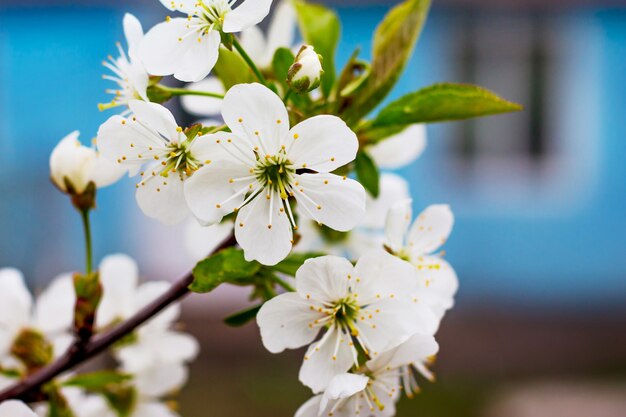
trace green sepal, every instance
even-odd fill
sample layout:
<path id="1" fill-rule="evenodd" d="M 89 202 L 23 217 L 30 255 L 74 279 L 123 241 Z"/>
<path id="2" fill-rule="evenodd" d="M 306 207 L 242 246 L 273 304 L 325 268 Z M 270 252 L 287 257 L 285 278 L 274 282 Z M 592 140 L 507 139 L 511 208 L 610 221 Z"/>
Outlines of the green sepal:
<path id="1" fill-rule="evenodd" d="M 63 179 L 68 194 L 70 195 L 72 203 L 75 208 L 80 211 L 89 210 L 95 208 L 96 204 L 97 186 L 93 181 L 89 182 L 86 188 L 82 193 L 78 193 L 70 179 L 68 177 L 64 177 Z"/>
<path id="2" fill-rule="evenodd" d="M 355 170 L 358 180 L 369 193 L 372 197 L 377 198 L 380 192 L 380 173 L 378 168 L 371 157 L 364 151 L 359 151 L 355 160 Z"/>
<path id="3" fill-rule="evenodd" d="M 234 248 L 227 248 L 217 253 L 198 263 L 193 271 L 194 281 L 189 287 L 192 292 L 201 293 L 206 293 L 210 292 L 220 285 L 226 283 L 237 284 L 249 284 L 249 280 L 255 276 L 261 269 L 261 265 L 257 262 L 250 262 L 246 261 L 242 250 Z"/>
<path id="4" fill-rule="evenodd" d="M 163 88 L 160 84 L 156 83 L 158 84 L 149 85 L 147 89 L 147 96 L 150 102 L 162 104 L 170 100 L 173 96 L 173 94 L 165 88 Z"/>
<path id="5" fill-rule="evenodd" d="M 385 107 L 371 123 L 371 127 L 377 128 L 422 123 L 431 123 L 466 119 L 518 111 L 522 110 L 522 106 L 504 99 L 492 92 L 481 87 L 464 84 L 440 83 L 425 88 L 413 93 L 404 96 Z"/>
<path id="6" fill-rule="evenodd" d="M 119 384 L 127 382 L 131 380 L 132 376 L 130 375 L 110 370 L 103 370 L 74 376 L 60 384 L 66 387 L 78 387 L 91 392 L 101 392 L 106 389 L 107 386 L 114 384 Z"/>
<path id="7" fill-rule="evenodd" d="M 76 296 L 76 301 L 74 311 L 74 331 L 80 342 L 85 343 L 90 339 L 94 331 L 96 312 L 102 297 L 103 291 L 98 272 L 95 271 L 89 274 L 84 274 L 76 273 L 73 277 L 74 288 Z"/>
<path id="8" fill-rule="evenodd" d="M 37 370 L 47 365 L 53 360 L 54 354 L 54 349 L 52 344 L 47 340 L 43 334 L 38 331 L 30 329 L 23 329 L 14 340 L 11 349 L 11 354 L 17 358 L 25 367 L 29 373 Z"/>
<path id="9" fill-rule="evenodd" d="M 186 128 L 184 132 L 188 140 L 192 140 L 197 137 L 199 133 L 202 135 L 203 126 L 202 125 L 198 123 Z"/>
<path id="10" fill-rule="evenodd" d="M 66 399 L 57 387 L 53 387 L 47 390 L 47 394 L 49 407 L 48 412 L 48 417 L 74 417 L 75 415 L 68 403 Z"/>

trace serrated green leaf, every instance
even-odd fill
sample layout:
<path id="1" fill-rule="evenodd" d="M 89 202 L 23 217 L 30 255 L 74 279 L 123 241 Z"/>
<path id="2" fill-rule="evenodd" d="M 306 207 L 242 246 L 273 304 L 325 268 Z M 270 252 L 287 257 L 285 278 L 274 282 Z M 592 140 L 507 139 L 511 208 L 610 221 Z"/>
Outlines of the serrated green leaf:
<path id="1" fill-rule="evenodd" d="M 430 0 L 407 0 L 392 9 L 385 17 L 375 32 L 373 43 L 371 74 L 360 91 L 358 99 L 354 104 L 346 109 L 344 117 L 350 122 L 354 123 L 370 112 L 387 96 L 398 80 L 411 56 L 424 24 L 430 7 Z"/>
<path id="2" fill-rule="evenodd" d="M 458 120 L 518 111 L 522 109 L 520 105 L 503 99 L 492 92 L 478 86 L 459 84 L 444 83 L 431 86 L 405 96 L 391 103 L 381 111 L 371 124 L 374 128 L 421 123 L 428 123 Z"/>
<path id="3" fill-rule="evenodd" d="M 294 253 L 290 254 L 287 258 L 271 268 L 275 271 L 291 276 L 295 276 L 298 269 L 303 265 L 306 260 L 317 257 L 323 256 L 323 253 L 316 253 L 312 252 L 310 253 Z"/>
<path id="4" fill-rule="evenodd" d="M 189 287 L 190 290 L 197 293 L 206 293 L 211 291 L 223 283 L 236 283 L 236 281 L 253 277 L 261 269 L 261 265 L 257 262 L 250 262 L 246 261 L 242 250 L 234 248 L 227 248 L 208 258 L 198 263 L 193 271 L 194 279 L 193 283 Z"/>
<path id="5" fill-rule="evenodd" d="M 66 381 L 62 385 L 64 386 L 79 387 L 92 392 L 99 392 L 107 386 L 114 384 L 120 384 L 128 381 L 132 378 L 130 375 L 108 370 L 104 370 L 75 376 Z"/>
<path id="6" fill-rule="evenodd" d="M 255 319 L 258 312 L 262 306 L 261 304 L 241 311 L 229 316 L 224 319 L 224 323 L 232 327 L 240 327 Z"/>
<path id="7" fill-rule="evenodd" d="M 372 197 L 377 198 L 380 192 L 380 173 L 378 168 L 371 157 L 364 151 L 359 151 L 355 160 L 355 170 L 358 180 L 369 193 Z"/>
<path id="8" fill-rule="evenodd" d="M 236 84 L 245 83 L 250 83 L 255 81 L 255 76 L 242 58 L 237 54 L 225 48 L 220 48 L 219 58 L 213 70 L 213 71 L 222 82 L 226 91 Z"/>
<path id="9" fill-rule="evenodd" d="M 313 46 L 318 54 L 322 55 L 323 59 L 322 63 L 324 71 L 322 78 L 322 92 L 326 98 L 332 89 L 336 75 L 335 71 L 335 56 L 341 32 L 341 26 L 340 21 L 336 13 L 322 5 L 309 3 L 303 0 L 293 0 L 293 4 L 296 10 L 300 29 L 305 43 Z"/>

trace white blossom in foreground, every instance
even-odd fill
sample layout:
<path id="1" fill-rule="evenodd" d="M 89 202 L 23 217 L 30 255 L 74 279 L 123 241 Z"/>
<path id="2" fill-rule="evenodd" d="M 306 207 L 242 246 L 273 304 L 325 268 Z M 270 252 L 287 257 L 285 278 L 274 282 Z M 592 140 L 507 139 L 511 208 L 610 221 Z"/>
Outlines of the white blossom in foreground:
<path id="1" fill-rule="evenodd" d="M 0 269 L 0 362 L 4 369 L 7 363 L 9 369 L 21 373 L 29 364 L 36 365 L 42 365 L 63 354 L 73 341 L 70 333 L 73 323 L 73 315 L 75 300 L 72 277 L 68 275 L 58 276 L 35 301 L 25 285 L 23 275 L 17 270 L 9 268 Z M 32 347 L 38 347 L 37 355 L 33 356 Z M 18 369 L 10 369 L 13 365 Z"/>
<path id="2" fill-rule="evenodd" d="M 291 49 L 294 44 L 297 25 L 296 12 L 290 0 L 282 0 L 277 4 L 266 35 L 261 30 L 258 26 L 253 26 L 245 30 L 241 34 L 241 44 L 253 60 L 260 68 L 265 69 L 271 68 L 274 55 L 277 49 L 282 47 Z"/>
<path id="3" fill-rule="evenodd" d="M 178 125 L 170 111 L 158 104 L 133 100 L 128 104 L 134 115 L 128 119 L 118 115 L 112 117 L 100 127 L 98 134 L 98 147 L 103 155 L 120 165 L 129 169 L 133 175 L 141 171 L 141 180 L 137 186 L 136 198 L 139 206 L 146 215 L 167 224 L 177 224 L 187 216 L 188 212 L 183 193 L 183 182 L 203 164 L 209 162 L 210 155 L 206 151 L 207 141 L 202 141 L 200 135 L 189 139 Z"/>
<path id="4" fill-rule="evenodd" d="M 408 182 L 403 178 L 393 173 L 382 173 L 380 180 L 380 193 L 377 199 L 366 193 L 366 211 L 362 221 L 351 231 L 347 233 L 328 233 L 328 230 L 324 230 L 314 222 L 305 220 L 300 222 L 298 232 L 301 237 L 295 249 L 299 252 L 311 252 L 322 251 L 323 253 L 344 256 L 350 259 L 356 259 L 361 254 L 371 249 L 382 248 L 385 240 L 384 235 L 384 227 L 389 209 L 396 203 L 410 198 Z"/>
<path id="5" fill-rule="evenodd" d="M 61 191 L 82 194 L 86 189 L 90 182 L 94 183 L 97 188 L 105 187 L 114 183 L 122 177 L 126 171 L 104 157 L 93 148 L 83 146 L 79 140 L 79 132 L 75 131 L 60 141 L 51 154 L 49 163 L 50 167 L 50 175 L 53 182 Z M 69 190 L 66 181 L 69 183 L 71 190 Z"/>
<path id="6" fill-rule="evenodd" d="M 401 344 L 417 333 L 431 333 L 436 325 L 436 319 L 429 310 L 408 296 L 417 287 L 413 269 L 408 263 L 401 261 L 382 250 L 375 250 L 362 255 L 355 268 L 347 259 L 331 256 L 326 256 L 309 260 L 296 272 L 296 292 L 283 294 L 267 302 L 261 309 L 257 317 L 264 346 L 272 353 L 279 353 L 286 349 L 295 349 L 310 344 L 300 371 L 300 380 L 317 393 L 324 390 L 333 377 L 345 372 L 358 363 L 357 344 L 371 359 Z M 323 329 L 325 334 L 318 340 L 314 341 Z"/>
<path id="7" fill-rule="evenodd" d="M 394 205 L 389 212 L 386 227 L 386 245 L 395 255 L 411 263 L 416 268 L 419 285 L 416 296 L 424 301 L 440 319 L 444 313 L 454 305 L 454 297 L 458 289 L 458 279 L 454 270 L 439 254 L 433 253 L 446 242 L 453 228 L 454 218 L 448 205 L 431 205 L 422 212 L 411 226 L 412 215 L 411 200 L 405 200 Z"/>
<path id="8" fill-rule="evenodd" d="M 23 402 L 14 400 L 9 400 L 11 401 L 6 401 L 0 404 L 0 417 L 37 417 L 37 415 L 27 406 Z"/>
<path id="9" fill-rule="evenodd" d="M 226 95 L 223 104 L 222 115 L 232 133 L 221 132 L 206 137 L 221 158 L 199 169 L 185 184 L 185 196 L 190 209 L 199 220 L 206 224 L 219 223 L 226 214 L 237 212 L 235 232 L 238 243 L 244 250 L 247 261 L 256 260 L 267 265 L 273 265 L 284 259 L 292 248 L 295 224 L 291 204 L 294 198 L 302 215 L 336 230 L 347 231 L 357 225 L 365 212 L 365 190 L 357 181 L 329 173 L 355 159 L 359 140 L 342 120 L 334 116 L 323 115 L 308 119 L 290 129 L 288 113 L 281 99 L 270 90 L 259 84 L 244 84 L 233 87 Z"/>
<path id="10" fill-rule="evenodd" d="M 373 145 L 366 147 L 369 153 L 377 165 L 383 169 L 397 169 L 402 168 L 410 164 L 420 157 L 426 148 L 427 142 L 426 126 L 421 124 L 416 124 L 408 127 L 402 131 Z"/>
<path id="11" fill-rule="evenodd" d="M 104 61 L 103 65 L 112 72 L 113 75 L 103 75 L 104 79 L 112 81 L 117 84 L 117 88 L 109 89 L 106 92 L 115 96 L 110 103 L 99 105 L 100 110 L 121 106 L 127 106 L 130 101 L 138 99 L 148 101 L 147 91 L 149 83 L 149 76 L 138 56 L 138 51 L 139 45 L 144 36 L 142 26 L 138 19 L 130 13 L 126 13 L 123 20 L 124 31 L 128 47 L 128 54 L 123 50 L 121 44 L 117 44 L 119 52 L 119 57 L 115 58 L 109 56 L 108 61 Z M 127 115 L 131 111 L 127 109 L 122 113 Z"/>
<path id="12" fill-rule="evenodd" d="M 299 93 L 304 93 L 309 92 L 320 86 L 322 76 L 324 72 L 322 67 L 321 56 L 315 52 L 314 47 L 309 45 L 303 45 L 296 56 L 294 64 L 290 68 L 288 74 L 287 82 L 292 89 Z"/>
<path id="13" fill-rule="evenodd" d="M 161 76 L 172 75 L 181 81 L 192 82 L 200 81 L 210 73 L 218 59 L 222 32 L 230 34 L 242 31 L 259 23 L 269 14 L 272 0 L 243 0 L 234 8 L 235 0 L 160 0 L 168 9 L 184 13 L 188 17 L 167 18 L 165 22 L 158 24 L 147 33 L 140 46 L 140 55 L 149 74 Z"/>
<path id="14" fill-rule="evenodd" d="M 182 364 L 195 359 L 199 350 L 198 342 L 191 336 L 171 329 L 180 316 L 180 305 L 174 304 L 137 330 L 134 337 L 116 347 L 115 355 L 121 362 L 124 370 L 131 373 L 140 372 L 160 364 Z M 100 265 L 100 278 L 103 289 L 103 296 L 97 313 L 96 324 L 99 329 L 103 329 L 116 323 L 127 319 L 168 290 L 171 285 L 166 281 L 152 281 L 139 285 L 139 277 L 137 265 L 132 259 L 124 255 L 112 255 L 105 258 Z"/>
<path id="15" fill-rule="evenodd" d="M 415 335 L 406 343 L 380 355 L 376 358 L 367 362 L 361 373 L 347 373 L 336 376 L 332 379 L 323 395 L 314 396 L 296 412 L 296 417 L 318 417 L 322 416 L 345 417 L 390 417 L 395 415 L 395 404 L 405 386 L 401 386 L 401 375 L 405 374 L 406 365 L 422 358 L 436 354 L 439 347 L 432 336 Z"/>

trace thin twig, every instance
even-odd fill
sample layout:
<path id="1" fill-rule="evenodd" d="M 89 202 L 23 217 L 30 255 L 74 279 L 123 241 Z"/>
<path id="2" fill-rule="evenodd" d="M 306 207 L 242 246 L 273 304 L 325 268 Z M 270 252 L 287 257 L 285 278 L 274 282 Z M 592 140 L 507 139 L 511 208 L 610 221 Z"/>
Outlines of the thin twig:
<path id="1" fill-rule="evenodd" d="M 193 281 L 193 276 L 191 272 L 172 285 L 168 291 L 138 312 L 134 316 L 107 332 L 93 338 L 87 345 L 80 347 L 76 345 L 71 348 L 62 356 L 50 365 L 27 377 L 18 383 L 0 393 L 0 403 L 10 399 L 19 399 L 28 401 L 45 384 L 61 374 L 105 351 L 114 344 L 173 303 L 190 293 L 188 287 Z M 234 246 L 236 242 L 234 236 L 230 236 L 215 249 L 212 254 L 216 253 L 228 247 Z"/>

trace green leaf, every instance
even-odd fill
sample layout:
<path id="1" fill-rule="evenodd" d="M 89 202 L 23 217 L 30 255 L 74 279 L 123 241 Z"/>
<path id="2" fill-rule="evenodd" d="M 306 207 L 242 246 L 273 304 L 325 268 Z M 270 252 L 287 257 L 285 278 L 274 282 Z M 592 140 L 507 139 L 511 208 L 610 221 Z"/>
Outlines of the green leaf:
<path id="1" fill-rule="evenodd" d="M 55 387 L 50 389 L 48 393 L 48 398 L 49 408 L 48 417 L 74 417 L 75 415 L 68 403 L 66 399 L 60 391 Z"/>
<path id="2" fill-rule="evenodd" d="M 137 400 L 137 391 L 132 386 L 120 384 L 116 385 L 108 385 L 103 391 L 99 392 L 107 401 L 111 407 L 119 417 L 129 417 L 134 410 Z"/>
<path id="3" fill-rule="evenodd" d="M 66 381 L 61 385 L 66 386 L 79 387 L 92 392 L 100 392 L 107 386 L 114 384 L 120 384 L 131 379 L 130 375 L 108 370 L 104 370 L 75 376 Z"/>
<path id="4" fill-rule="evenodd" d="M 225 48 L 220 48 L 219 58 L 213 70 L 223 84 L 226 91 L 236 84 L 245 83 L 250 83 L 255 81 L 255 77 L 243 59 L 237 54 Z"/>
<path id="5" fill-rule="evenodd" d="M 291 50 L 287 48 L 278 48 L 275 53 L 272 62 L 272 66 L 276 80 L 281 83 L 281 85 L 285 86 L 287 85 L 286 81 L 290 67 L 294 64 L 295 57 Z"/>
<path id="6" fill-rule="evenodd" d="M 253 277 L 262 268 L 259 263 L 246 261 L 242 250 L 232 248 L 228 248 L 198 263 L 193 271 L 194 279 L 193 283 L 189 287 L 191 291 L 198 293 L 206 293 L 211 291 L 223 283 L 235 283 L 239 280 Z"/>
<path id="7" fill-rule="evenodd" d="M 376 30 L 373 41 L 372 63 L 371 74 L 361 90 L 357 102 L 346 110 L 345 117 L 350 123 L 354 123 L 370 112 L 387 96 L 398 80 L 411 56 L 424 24 L 430 7 L 430 0 L 407 0 L 392 9 L 386 16 Z"/>
<path id="8" fill-rule="evenodd" d="M 293 253 L 287 257 L 287 258 L 271 268 L 276 271 L 291 276 L 295 276 L 297 271 L 304 263 L 307 259 L 323 256 L 323 253 Z"/>
<path id="9" fill-rule="evenodd" d="M 341 25 L 337 14 L 333 11 L 319 4 L 312 4 L 302 0 L 293 0 L 293 4 L 296 10 L 300 29 L 305 43 L 313 46 L 318 54 L 322 55 L 324 72 L 322 79 L 322 90 L 326 98 L 328 96 L 333 86 L 336 74 L 335 65 L 335 55 L 341 32 Z"/>
<path id="10" fill-rule="evenodd" d="M 258 312 L 261 308 L 263 304 L 261 304 L 241 311 L 229 316 L 224 319 L 224 323 L 232 327 L 240 327 L 246 324 L 250 321 L 255 319 Z"/>
<path id="11" fill-rule="evenodd" d="M 370 194 L 372 197 L 377 198 L 380 192 L 380 174 L 376 165 L 370 156 L 364 151 L 359 151 L 355 161 L 355 169 L 358 180 Z"/>
<path id="12" fill-rule="evenodd" d="M 443 83 L 431 86 L 405 96 L 391 103 L 381 111 L 371 124 L 374 128 L 420 123 L 429 123 L 465 119 L 511 112 L 520 111 L 522 106 L 508 101 L 483 88 L 471 85 Z"/>

